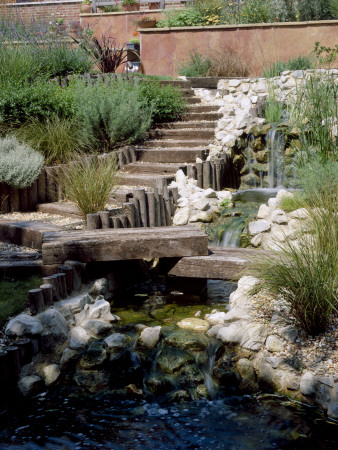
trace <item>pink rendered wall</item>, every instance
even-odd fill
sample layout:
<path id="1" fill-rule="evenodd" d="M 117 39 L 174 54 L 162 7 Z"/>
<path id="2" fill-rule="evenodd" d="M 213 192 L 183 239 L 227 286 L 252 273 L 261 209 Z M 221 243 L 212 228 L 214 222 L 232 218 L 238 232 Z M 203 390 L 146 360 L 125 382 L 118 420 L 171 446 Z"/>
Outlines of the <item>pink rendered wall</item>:
<path id="1" fill-rule="evenodd" d="M 97 38 L 101 38 L 103 35 L 113 37 L 115 37 L 118 44 L 123 44 L 133 37 L 137 30 L 137 25 L 133 24 L 136 18 L 141 15 L 149 16 L 159 18 L 161 15 L 161 11 L 157 10 L 145 11 L 110 13 L 100 14 L 102 13 L 90 14 L 81 14 L 81 25 L 84 27 L 88 27 L 94 30 L 94 34 Z"/>
<path id="2" fill-rule="evenodd" d="M 210 49 L 215 49 L 221 46 L 229 47 L 235 50 L 252 65 L 251 76 L 261 75 L 263 66 L 270 62 L 278 60 L 287 60 L 292 57 L 310 54 L 317 40 L 323 45 L 333 47 L 338 41 L 338 21 L 322 21 L 320 22 L 306 22 L 271 24 L 202 27 L 140 30 L 141 42 L 141 56 L 145 73 L 149 74 L 174 76 L 178 75 L 178 67 L 180 63 L 189 59 L 189 52 L 195 50 L 202 54 L 208 54 Z"/>

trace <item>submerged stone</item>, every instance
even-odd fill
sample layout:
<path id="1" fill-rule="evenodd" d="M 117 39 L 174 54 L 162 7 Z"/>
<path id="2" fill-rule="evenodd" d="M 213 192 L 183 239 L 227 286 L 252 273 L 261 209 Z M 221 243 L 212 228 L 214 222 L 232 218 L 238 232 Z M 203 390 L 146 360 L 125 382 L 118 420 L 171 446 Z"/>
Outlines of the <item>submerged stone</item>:
<path id="1" fill-rule="evenodd" d="M 79 363 L 79 367 L 82 369 L 91 369 L 95 367 L 101 366 L 105 361 L 107 358 L 107 353 L 100 343 L 96 342 L 93 342 L 86 351 L 84 355 L 81 359 Z"/>
<path id="2" fill-rule="evenodd" d="M 177 323 L 177 326 L 183 329 L 188 329 L 194 331 L 204 332 L 208 330 L 210 328 L 210 324 L 205 320 L 193 317 L 192 318 L 188 318 L 184 319 Z"/>
<path id="3" fill-rule="evenodd" d="M 178 371 L 183 365 L 194 362 L 194 358 L 191 354 L 186 351 L 179 349 L 170 347 L 170 348 L 167 347 L 162 350 L 159 355 L 157 361 L 157 367 L 160 371 L 164 373 L 171 374 Z"/>
<path id="4" fill-rule="evenodd" d="M 165 339 L 164 344 L 170 346 L 180 348 L 185 350 L 198 351 L 203 351 L 207 346 L 209 342 L 208 337 L 200 333 L 190 331 L 182 329 L 183 330 L 178 330 L 173 332 Z"/>
<path id="5" fill-rule="evenodd" d="M 75 373 L 74 379 L 78 386 L 87 390 L 92 393 L 98 392 L 105 389 L 109 388 L 109 374 L 104 371 L 100 370 L 100 371 L 93 370 L 89 371 L 79 370 Z"/>

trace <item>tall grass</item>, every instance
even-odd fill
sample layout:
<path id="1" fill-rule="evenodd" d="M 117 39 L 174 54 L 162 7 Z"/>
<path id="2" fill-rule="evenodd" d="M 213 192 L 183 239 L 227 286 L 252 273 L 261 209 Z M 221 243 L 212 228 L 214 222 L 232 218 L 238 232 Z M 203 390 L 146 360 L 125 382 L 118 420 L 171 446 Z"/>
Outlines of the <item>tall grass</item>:
<path id="1" fill-rule="evenodd" d="M 85 218 L 86 214 L 95 213 L 104 209 L 109 197 L 116 190 L 118 181 L 116 173 L 118 169 L 117 161 L 115 157 L 94 157 L 90 158 L 83 155 L 77 158 L 74 163 L 64 166 L 59 175 L 57 180 L 63 187 L 64 193 L 68 199 L 76 203 Z"/>
<path id="2" fill-rule="evenodd" d="M 286 239 L 285 243 L 278 243 L 279 251 L 272 251 L 272 256 L 260 259 L 252 269 L 252 273 L 262 280 L 264 287 L 274 295 L 279 295 L 286 301 L 290 308 L 290 312 L 300 326 L 309 334 L 313 336 L 324 331 L 327 327 L 333 312 L 338 310 L 338 298 L 337 294 L 338 282 L 338 225 L 337 218 L 338 162 L 324 162 L 318 158 L 304 164 L 299 170 L 300 181 L 304 189 L 305 203 L 308 213 L 308 219 L 306 225 L 310 232 L 306 233 L 299 232 L 296 242 Z"/>

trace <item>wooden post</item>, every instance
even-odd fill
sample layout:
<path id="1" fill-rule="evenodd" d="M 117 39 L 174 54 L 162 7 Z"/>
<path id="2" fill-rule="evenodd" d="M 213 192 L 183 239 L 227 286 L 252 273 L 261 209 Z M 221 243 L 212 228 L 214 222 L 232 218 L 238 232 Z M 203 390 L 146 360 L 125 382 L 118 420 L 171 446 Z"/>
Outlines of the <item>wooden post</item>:
<path id="1" fill-rule="evenodd" d="M 90 230 L 100 229 L 101 227 L 100 218 L 99 214 L 95 214 L 97 213 L 93 214 L 87 214 L 87 229 Z"/>
<path id="2" fill-rule="evenodd" d="M 211 187 L 211 182 L 210 171 L 211 167 L 210 165 L 210 161 L 203 161 L 202 165 L 203 167 L 203 189 L 207 189 Z"/>
<path id="3" fill-rule="evenodd" d="M 59 273 L 55 275 L 54 276 L 58 278 L 59 282 L 60 295 L 61 299 L 63 299 L 67 298 L 67 290 L 66 279 L 66 275 L 63 273 Z"/>
<path id="4" fill-rule="evenodd" d="M 20 209 L 19 190 L 18 188 L 10 186 L 10 207 L 11 211 L 16 212 L 18 212 Z"/>
<path id="5" fill-rule="evenodd" d="M 44 300 L 44 304 L 48 307 L 53 305 L 53 288 L 51 284 L 44 284 L 40 286 L 40 288 L 42 291 Z"/>
<path id="6" fill-rule="evenodd" d="M 10 212 L 10 205 L 9 190 L 9 186 L 5 183 L 0 183 L 0 212 L 2 212 L 6 213 Z"/>
<path id="7" fill-rule="evenodd" d="M 216 191 L 220 191 L 221 189 L 221 160 L 220 158 L 216 158 L 215 161 L 215 165 L 216 183 Z"/>
<path id="8" fill-rule="evenodd" d="M 36 181 L 32 183 L 32 185 L 27 189 L 28 201 L 28 210 L 30 211 L 34 211 L 36 208 L 38 201 L 38 190 L 37 181 Z"/>
<path id="9" fill-rule="evenodd" d="M 211 185 L 212 189 L 216 190 L 216 179 L 215 168 L 215 164 L 213 160 L 210 160 L 211 172 Z"/>
<path id="10" fill-rule="evenodd" d="M 53 167 L 47 167 L 45 168 L 46 176 L 46 188 L 47 200 L 50 202 L 56 202 L 57 200 L 58 195 L 56 183 L 55 178 L 55 171 Z"/>
<path id="11" fill-rule="evenodd" d="M 28 292 L 29 305 L 31 314 L 35 315 L 41 312 L 45 309 L 44 299 L 42 289 L 33 289 Z"/>
<path id="12" fill-rule="evenodd" d="M 73 289 L 76 290 L 80 290 L 82 282 L 82 276 L 83 268 L 81 263 L 77 261 L 67 260 L 66 262 L 65 260 L 65 265 L 71 267 L 73 272 Z"/>
<path id="13" fill-rule="evenodd" d="M 110 228 L 110 218 L 109 211 L 99 211 L 98 214 L 100 217 L 100 218 L 102 229 L 105 229 Z"/>
<path id="14" fill-rule="evenodd" d="M 118 153 L 119 168 L 122 169 L 126 163 L 126 159 L 124 154 L 122 150 Z"/>
<path id="15" fill-rule="evenodd" d="M 38 203 L 44 203 L 46 199 L 46 176 L 44 168 L 43 168 L 38 178 L 37 183 L 37 199 Z"/>
<path id="16" fill-rule="evenodd" d="M 154 191 L 155 207 L 156 214 L 155 221 L 155 225 L 156 227 L 160 227 L 161 225 L 161 205 L 159 195 L 158 188 L 154 188 L 153 191 Z"/>
<path id="17" fill-rule="evenodd" d="M 66 276 L 66 283 L 67 293 L 69 296 L 72 292 L 73 288 L 73 270 L 71 267 L 64 265 L 62 265 L 58 267 L 58 272 L 60 273 L 64 273 Z"/>
<path id="18" fill-rule="evenodd" d="M 179 187 L 172 187 L 174 188 L 170 188 L 170 190 L 172 194 L 173 200 L 176 205 L 177 202 L 179 197 L 178 188 Z"/>
<path id="19" fill-rule="evenodd" d="M 19 190 L 19 210 L 23 212 L 29 211 L 28 210 L 28 197 L 27 188 L 24 188 Z"/>
<path id="20" fill-rule="evenodd" d="M 148 209 L 147 207 L 149 226 L 151 227 L 155 227 L 156 225 L 156 211 L 155 200 L 155 196 L 153 192 L 148 192 L 146 193 L 147 199 L 147 203 Z"/>
<path id="21" fill-rule="evenodd" d="M 201 162 L 196 162 L 195 165 L 197 173 L 197 186 L 201 188 L 203 188 L 203 166 Z"/>
<path id="22" fill-rule="evenodd" d="M 129 228 L 129 222 L 127 216 L 125 214 L 121 214 L 119 217 L 121 225 L 121 228 Z"/>
<path id="23" fill-rule="evenodd" d="M 42 278 L 44 286 L 45 284 L 49 284 L 52 285 L 53 295 L 53 301 L 56 302 L 60 300 L 59 283 L 58 279 L 54 277 L 56 276 L 54 275 L 51 276 Z"/>
<path id="24" fill-rule="evenodd" d="M 19 351 L 18 347 L 13 345 L 6 348 L 6 349 L 8 356 L 9 379 L 10 383 L 16 382 L 17 379 L 19 375 L 21 366 L 20 365 L 20 360 Z"/>
<path id="25" fill-rule="evenodd" d="M 117 216 L 115 216 L 111 218 L 113 223 L 113 228 L 121 228 L 122 226 L 120 218 Z"/>
<path id="26" fill-rule="evenodd" d="M 140 226 L 142 227 L 146 227 L 148 226 L 147 213 L 147 203 L 145 191 L 143 188 L 135 188 L 133 191 L 134 198 L 138 200 L 140 209 Z"/>
<path id="27" fill-rule="evenodd" d="M 8 352 L 6 351 L 1 351 L 0 354 L 0 388 L 6 388 L 6 386 L 9 381 L 9 369 L 8 364 L 9 366 L 8 356 Z"/>
<path id="28" fill-rule="evenodd" d="M 135 213 L 135 206 L 133 203 L 129 202 L 127 203 L 123 203 L 122 207 L 124 215 L 126 216 L 128 223 L 130 228 L 135 228 L 136 224 Z"/>
<path id="29" fill-rule="evenodd" d="M 15 346 L 17 346 L 19 350 L 20 365 L 22 366 L 29 363 L 32 359 L 33 354 L 32 356 L 31 340 L 27 338 L 25 338 L 15 341 Z"/>

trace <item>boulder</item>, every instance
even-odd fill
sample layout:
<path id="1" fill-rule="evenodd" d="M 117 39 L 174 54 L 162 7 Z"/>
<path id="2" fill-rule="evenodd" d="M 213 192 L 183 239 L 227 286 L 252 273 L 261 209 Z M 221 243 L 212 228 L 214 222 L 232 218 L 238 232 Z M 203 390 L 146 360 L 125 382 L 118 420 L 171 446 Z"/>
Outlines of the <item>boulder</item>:
<path id="1" fill-rule="evenodd" d="M 108 290 L 108 282 L 106 278 L 101 278 L 96 280 L 91 288 L 90 287 L 89 294 L 94 297 L 95 297 L 99 295 L 103 295 L 104 296 L 107 294 Z"/>
<path id="2" fill-rule="evenodd" d="M 291 343 L 295 342 L 296 339 L 298 335 L 298 331 L 297 328 L 291 325 L 281 328 L 278 329 L 277 332 L 278 335 L 286 340 Z"/>
<path id="3" fill-rule="evenodd" d="M 45 389 L 45 385 L 43 379 L 36 375 L 30 375 L 32 376 L 28 376 L 21 378 L 18 384 L 18 387 L 22 395 L 26 397 L 30 397 L 36 395 L 40 393 Z"/>
<path id="4" fill-rule="evenodd" d="M 251 240 L 250 243 L 255 247 L 259 247 L 262 243 L 262 239 L 260 234 L 257 234 L 259 235 L 255 235 Z"/>
<path id="5" fill-rule="evenodd" d="M 10 320 L 6 327 L 5 332 L 6 336 L 22 336 L 26 334 L 35 335 L 41 334 L 43 327 L 39 319 L 25 314 L 21 314 Z"/>
<path id="6" fill-rule="evenodd" d="M 107 358 L 107 352 L 99 342 L 93 342 L 88 348 L 85 353 L 82 357 L 79 363 L 79 369 L 89 370 L 100 367 L 104 363 Z"/>
<path id="7" fill-rule="evenodd" d="M 84 294 L 86 295 L 78 295 L 69 299 L 60 301 L 57 306 L 59 311 L 64 317 L 67 321 L 71 318 L 73 314 L 75 314 L 79 313 L 83 309 L 86 304 L 91 303 L 92 299 L 88 294 Z"/>
<path id="8" fill-rule="evenodd" d="M 205 198 L 217 198 L 218 194 L 219 193 L 216 193 L 212 188 L 208 188 L 206 189 L 205 189 L 203 193 Z"/>
<path id="9" fill-rule="evenodd" d="M 205 320 L 207 320 L 210 324 L 211 325 L 224 324 L 225 320 L 225 317 L 228 315 L 224 312 L 221 312 L 217 311 L 217 312 L 205 315 Z"/>
<path id="10" fill-rule="evenodd" d="M 47 365 L 42 369 L 44 381 L 46 385 L 46 386 L 50 386 L 54 383 L 56 382 L 60 375 L 61 374 L 60 367 L 58 364 L 50 364 L 48 365 Z"/>
<path id="11" fill-rule="evenodd" d="M 184 366 L 194 362 L 194 358 L 191 354 L 186 351 L 177 348 L 167 347 L 162 350 L 158 356 L 156 363 L 157 363 L 157 368 L 162 372 L 166 374 L 172 374 L 180 370 Z"/>
<path id="12" fill-rule="evenodd" d="M 269 207 L 267 205 L 263 204 L 259 207 L 259 209 L 257 215 L 257 219 L 267 219 L 269 215 Z"/>
<path id="13" fill-rule="evenodd" d="M 241 346 L 247 349 L 254 350 L 258 350 L 264 345 L 268 332 L 267 328 L 265 325 L 257 323 L 251 323 L 243 328 L 240 343 Z"/>
<path id="14" fill-rule="evenodd" d="M 97 299 L 95 303 L 90 305 L 86 305 L 80 313 L 75 315 L 75 320 L 77 325 L 81 325 L 85 321 L 92 319 L 99 319 L 104 321 L 113 322 L 117 322 L 118 318 L 110 313 L 110 304 L 106 300 L 102 299 Z"/>
<path id="15" fill-rule="evenodd" d="M 210 328 L 210 324 L 205 320 L 193 317 L 191 318 L 186 318 L 177 323 L 177 325 L 179 328 L 192 330 L 193 331 L 205 332 L 206 331 Z"/>
<path id="16" fill-rule="evenodd" d="M 271 220 L 272 222 L 280 225 L 284 225 L 288 224 L 288 218 L 286 214 L 283 210 L 279 209 L 275 209 L 272 213 L 271 216 Z"/>
<path id="17" fill-rule="evenodd" d="M 265 220 L 256 220 L 258 221 L 250 222 L 249 225 L 249 232 L 250 236 L 254 236 L 260 233 L 266 232 L 270 230 L 271 227 L 269 222 Z"/>
<path id="18" fill-rule="evenodd" d="M 330 419 L 331 418 L 335 420 L 338 420 L 338 402 L 332 402 L 328 404 L 327 415 Z"/>
<path id="19" fill-rule="evenodd" d="M 70 335 L 70 342 L 69 347 L 72 349 L 77 350 L 84 349 L 87 345 L 91 337 L 91 335 L 85 330 L 81 327 L 77 326 L 72 329 Z"/>
<path id="20" fill-rule="evenodd" d="M 266 340 L 266 341 L 265 345 L 268 351 L 273 352 L 281 352 L 285 350 L 285 342 L 281 340 L 278 336 L 272 335 L 270 335 Z"/>
<path id="21" fill-rule="evenodd" d="M 140 335 L 138 342 L 140 345 L 149 349 L 153 349 L 157 344 L 159 340 L 161 331 L 161 326 L 157 326 L 153 327 L 148 327 L 143 330 Z"/>
<path id="22" fill-rule="evenodd" d="M 98 371 L 94 370 L 86 371 L 82 370 L 78 370 L 75 375 L 74 379 L 78 386 L 87 390 L 92 393 L 98 392 L 105 389 L 109 388 L 109 381 L 110 379 L 109 374 L 104 371 L 100 370 Z"/>
<path id="23" fill-rule="evenodd" d="M 206 332 L 207 336 L 215 338 L 217 338 L 218 331 L 225 326 L 223 325 L 225 324 L 218 324 L 213 326 Z"/>
<path id="24" fill-rule="evenodd" d="M 199 199 L 201 200 L 196 200 L 191 203 L 192 207 L 200 211 L 206 211 L 210 208 L 210 204 L 208 200 L 206 199 Z"/>
<path id="25" fill-rule="evenodd" d="M 78 350 L 67 348 L 66 348 L 63 353 L 62 358 L 61 356 L 60 366 L 62 370 L 66 369 L 71 363 L 72 362 L 77 360 L 81 351 L 82 350 Z"/>
<path id="26" fill-rule="evenodd" d="M 131 339 L 129 336 L 119 333 L 115 333 L 105 338 L 104 343 L 109 350 L 114 349 L 123 349 L 127 347 L 128 346 Z"/>
<path id="27" fill-rule="evenodd" d="M 299 208 L 289 213 L 288 215 L 291 219 L 304 220 L 308 219 L 309 217 L 309 213 L 306 208 Z"/>
<path id="28" fill-rule="evenodd" d="M 300 380 L 300 389 L 302 394 L 306 396 L 310 396 L 315 394 L 316 392 L 316 388 L 317 382 L 315 376 L 310 372 L 305 372 L 302 376 Z"/>
<path id="29" fill-rule="evenodd" d="M 56 344 L 64 342 L 68 337 L 69 327 L 64 317 L 58 310 L 54 309 L 49 309 L 38 315 L 38 317 L 41 322 L 43 326 L 44 332 L 50 333 L 52 334 Z"/>
<path id="30" fill-rule="evenodd" d="M 173 220 L 173 224 L 177 226 L 184 225 L 185 225 L 188 223 L 190 215 L 190 210 L 189 205 L 186 206 L 177 210 L 174 216 Z"/>
<path id="31" fill-rule="evenodd" d="M 180 329 L 182 330 L 176 330 L 169 334 L 164 341 L 165 346 L 177 347 L 186 350 L 195 351 L 199 352 L 200 351 L 204 351 L 209 343 L 209 339 L 205 335 L 198 332 L 194 332 L 189 330 Z"/>
<path id="32" fill-rule="evenodd" d="M 226 343 L 233 343 L 238 344 L 242 341 L 242 336 L 243 328 L 248 325 L 248 322 L 236 321 L 238 322 L 234 322 L 229 325 L 220 328 L 217 334 L 217 338 L 221 340 Z"/>
<path id="33" fill-rule="evenodd" d="M 232 193 L 229 191 L 217 191 L 217 197 L 220 201 L 227 200 L 232 201 Z"/>
<path id="34" fill-rule="evenodd" d="M 91 320 L 84 321 L 81 326 L 90 334 L 95 336 L 99 336 L 107 333 L 112 330 L 113 326 L 111 324 L 101 320 L 89 319 Z"/>

